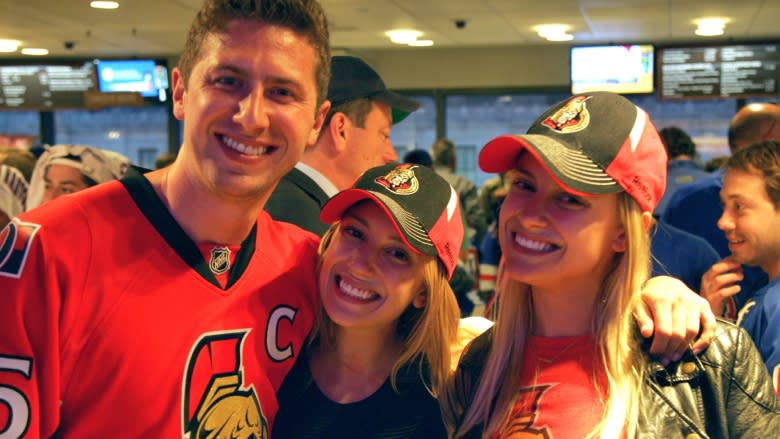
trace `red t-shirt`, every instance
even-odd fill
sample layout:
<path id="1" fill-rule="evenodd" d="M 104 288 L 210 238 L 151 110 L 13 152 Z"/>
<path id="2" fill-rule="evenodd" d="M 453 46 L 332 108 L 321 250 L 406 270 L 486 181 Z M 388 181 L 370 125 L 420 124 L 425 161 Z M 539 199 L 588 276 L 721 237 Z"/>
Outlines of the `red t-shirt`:
<path id="1" fill-rule="evenodd" d="M 494 438 L 521 438 L 526 439 L 581 438 L 586 436 L 603 417 L 603 404 L 592 382 L 594 373 L 597 369 L 597 357 L 592 335 L 579 336 L 550 338 L 533 336 L 529 337 L 525 350 L 520 393 L 513 409 L 510 424 L 505 430 L 494 436 Z"/>

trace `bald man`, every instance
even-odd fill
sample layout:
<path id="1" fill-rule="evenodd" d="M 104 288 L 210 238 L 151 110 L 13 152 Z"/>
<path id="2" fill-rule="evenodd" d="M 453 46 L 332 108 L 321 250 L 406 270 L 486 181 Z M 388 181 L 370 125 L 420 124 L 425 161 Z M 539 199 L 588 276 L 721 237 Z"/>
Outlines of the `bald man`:
<path id="1" fill-rule="evenodd" d="M 715 314 L 735 320 L 737 312 L 750 296 L 768 282 L 765 274 L 754 268 L 743 267 L 729 258 L 730 254 L 727 240 L 716 224 L 723 211 L 720 199 L 725 169 L 714 171 L 711 177 L 682 187 L 674 194 L 662 218 L 665 222 L 706 239 L 724 259 L 715 264 L 702 278 L 702 289 L 700 293 L 709 300 Z M 728 143 L 732 154 L 738 150 L 751 144 L 766 140 L 780 139 L 780 106 L 773 103 L 754 103 L 742 107 L 733 117 L 728 128 Z"/>

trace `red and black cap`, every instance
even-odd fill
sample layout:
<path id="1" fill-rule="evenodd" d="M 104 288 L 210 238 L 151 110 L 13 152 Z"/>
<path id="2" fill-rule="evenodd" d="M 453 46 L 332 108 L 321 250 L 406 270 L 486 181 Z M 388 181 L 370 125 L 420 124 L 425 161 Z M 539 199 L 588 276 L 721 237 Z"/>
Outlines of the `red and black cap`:
<path id="1" fill-rule="evenodd" d="M 320 218 L 323 223 L 332 223 L 340 220 L 346 211 L 361 200 L 371 200 L 381 207 L 389 217 L 405 244 L 413 251 L 439 257 L 450 278 L 457 263 L 464 234 L 464 228 L 461 216 L 459 199 L 454 189 L 431 168 L 410 164 L 390 164 L 369 169 L 351 187 L 335 195 L 322 208 Z"/>
<path id="2" fill-rule="evenodd" d="M 526 150 L 544 165 L 550 175 L 570 193 L 585 195 L 609 194 L 625 191 L 638 202 L 644 211 L 652 212 L 664 193 L 666 182 L 667 156 L 657 131 L 646 112 L 621 95 L 605 92 L 596 92 L 573 96 L 550 107 L 534 122 L 525 135 L 503 135 L 493 139 L 484 146 L 479 156 L 479 167 L 486 172 L 502 172 L 515 168 L 519 152 Z"/>

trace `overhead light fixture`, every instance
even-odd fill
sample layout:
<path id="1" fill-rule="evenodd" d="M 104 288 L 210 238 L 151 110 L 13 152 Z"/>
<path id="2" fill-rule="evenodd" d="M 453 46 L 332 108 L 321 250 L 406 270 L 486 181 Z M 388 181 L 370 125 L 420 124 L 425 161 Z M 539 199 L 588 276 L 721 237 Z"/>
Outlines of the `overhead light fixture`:
<path id="1" fill-rule="evenodd" d="M 396 29 L 385 32 L 385 35 L 389 37 L 392 43 L 403 44 L 416 47 L 424 47 L 431 46 L 435 43 L 429 39 L 422 40 L 417 39 L 423 35 L 423 32 L 411 29 Z"/>
<path id="2" fill-rule="evenodd" d="M 693 23 L 697 25 L 695 32 L 696 35 L 703 36 L 716 36 L 723 35 L 725 26 L 730 20 L 730 19 L 722 17 L 706 17 L 693 20 Z"/>
<path id="3" fill-rule="evenodd" d="M 570 41 L 574 39 L 573 35 L 566 33 L 572 28 L 568 25 L 564 24 L 541 24 L 533 27 L 533 30 L 537 32 L 538 35 L 550 41 Z"/>
<path id="4" fill-rule="evenodd" d="M 41 56 L 46 55 L 50 52 L 46 49 L 42 48 L 23 48 L 21 51 L 22 54 L 26 55 L 37 56 Z"/>
<path id="5" fill-rule="evenodd" d="M 392 42 L 398 44 L 408 44 L 412 42 L 418 40 L 416 39 L 424 34 L 420 31 L 409 29 L 396 29 L 385 32 L 385 35 L 389 37 Z"/>
<path id="6" fill-rule="evenodd" d="M 425 39 L 427 40 L 416 40 L 408 43 L 409 46 L 418 47 L 426 47 L 433 46 L 434 43 L 433 40 Z"/>
<path id="7" fill-rule="evenodd" d="M 6 53 L 15 52 L 18 48 L 21 43 L 20 41 L 7 39 L 0 39 L 0 52 Z"/>
<path id="8" fill-rule="evenodd" d="M 119 7 L 119 3 L 115 1 L 91 1 L 89 5 L 93 8 L 100 9 L 116 9 Z"/>

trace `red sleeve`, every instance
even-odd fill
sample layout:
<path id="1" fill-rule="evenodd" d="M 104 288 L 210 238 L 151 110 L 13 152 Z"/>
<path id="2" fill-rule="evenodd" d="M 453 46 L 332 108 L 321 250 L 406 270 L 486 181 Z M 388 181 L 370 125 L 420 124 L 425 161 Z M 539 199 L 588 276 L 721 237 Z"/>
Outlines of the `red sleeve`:
<path id="1" fill-rule="evenodd" d="M 69 297 L 70 304 L 65 304 L 66 290 L 79 291 L 66 285 L 83 285 L 85 268 L 78 274 L 74 274 L 72 268 L 78 266 L 75 261 L 63 261 L 64 255 L 70 254 L 75 260 L 83 253 L 71 247 L 79 234 L 74 229 L 73 221 L 67 221 L 69 228 L 61 226 L 62 222 L 49 217 L 47 223 L 53 226 L 41 225 L 42 215 L 23 214 L 12 221 L 0 234 L 0 341 L 0 432 L 9 437 L 48 438 L 54 434 L 60 421 L 59 410 L 62 386 L 61 353 L 63 346 L 63 322 L 68 320 L 65 310 L 78 307 L 79 296 L 77 292 Z M 68 236 L 70 230 L 77 236 Z M 70 208 L 69 217 L 75 214 Z M 82 261 L 82 268 L 88 262 Z"/>

